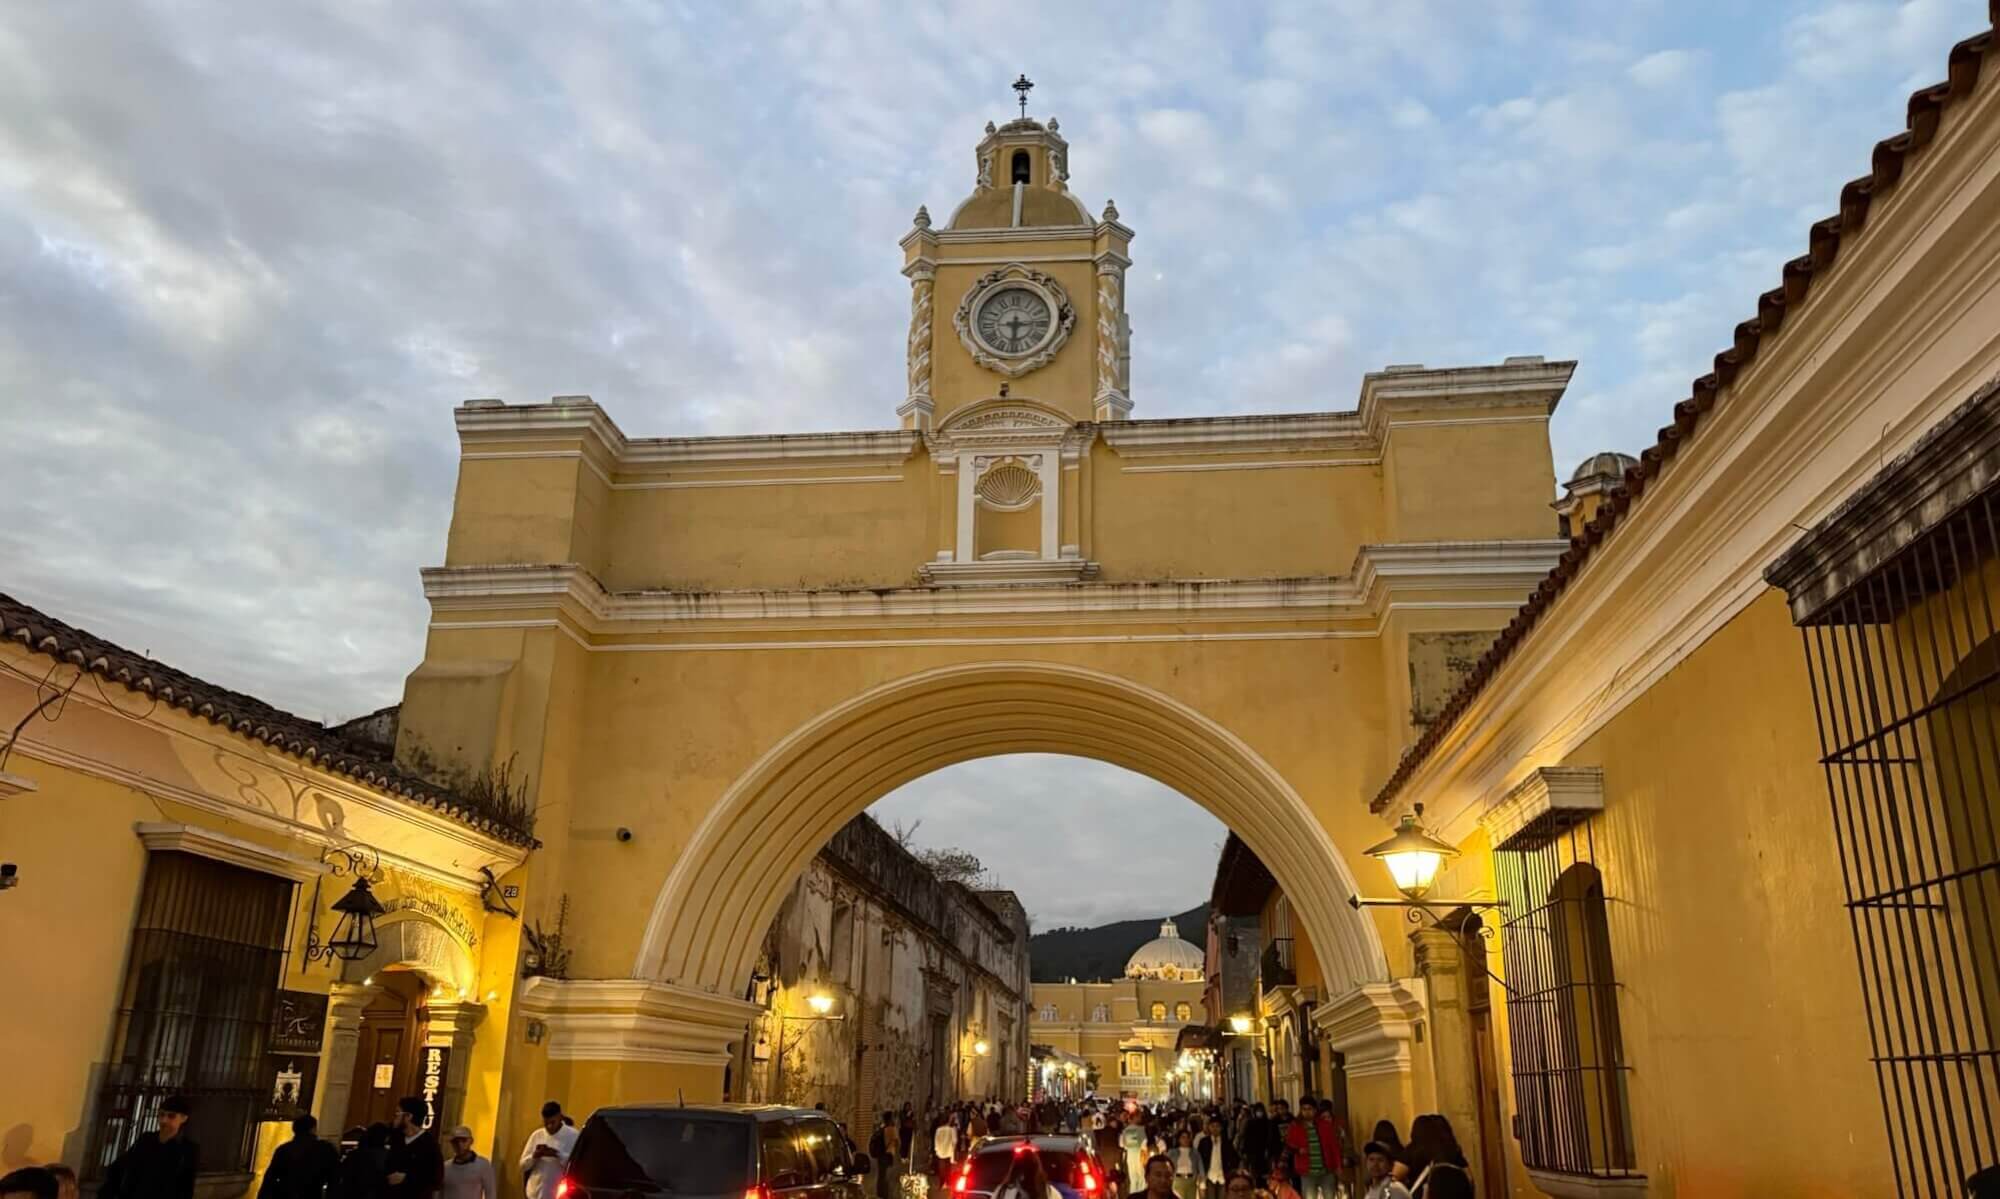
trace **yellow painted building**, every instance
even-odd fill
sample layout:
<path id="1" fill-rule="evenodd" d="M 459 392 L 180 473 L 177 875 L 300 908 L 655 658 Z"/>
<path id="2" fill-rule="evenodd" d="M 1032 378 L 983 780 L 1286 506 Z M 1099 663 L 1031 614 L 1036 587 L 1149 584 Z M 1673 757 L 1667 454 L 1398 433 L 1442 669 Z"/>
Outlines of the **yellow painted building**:
<path id="1" fill-rule="evenodd" d="M 456 412 L 462 453 L 445 561 L 423 577 L 432 615 L 424 662 L 408 677 L 398 758 L 472 769 L 511 760 L 536 781 L 538 850 L 527 865 L 526 911 L 546 922 L 563 902 L 578 934 L 568 980 L 534 979 L 521 990 L 502 1088 L 502 1143 L 526 1129 L 546 1094 L 583 1108 L 620 1099 L 720 1097 L 726 1068 L 761 1010 L 749 999 L 760 940 L 794 881 L 837 828 L 897 785 L 958 761 L 1019 752 L 1066 753 L 1110 762 L 1166 782 L 1237 829 L 1282 881 L 1351 1051 L 1392 1065 L 1355 1086 L 1369 1113 L 1402 1117 L 1425 1087 L 1399 1007 L 1410 949 L 1398 917 L 1348 907 L 1382 823 L 1357 802 L 1411 739 L 1412 694 L 1443 687 L 1465 645 L 1490 640 L 1559 555 L 1547 423 L 1574 365 L 1532 357 L 1458 368 L 1392 367 L 1364 377 L 1351 410 L 1278 415 L 1135 420 L 1146 356 L 1125 307 L 1134 233 L 1111 203 L 1086 206 L 1070 187 L 1071 152 L 1056 123 L 1022 118 L 991 128 L 972 146 L 963 201 L 941 220 L 920 209 L 900 247 L 911 303 L 905 395 L 883 405 L 901 427 L 874 431 L 701 438 L 636 437 L 587 396 L 530 404 L 474 400 Z"/>
<path id="2" fill-rule="evenodd" d="M 1154 1102 L 1170 1097 L 1169 1073 L 1177 1062 L 1176 1044 L 1182 1029 L 1204 1020 L 1203 995 L 1205 984 L 1202 950 L 1182 938 L 1173 920 L 1163 921 L 1158 938 L 1134 949 L 1121 979 L 1032 984 L 1031 1041 L 1066 1053 L 1096 1072 L 1096 1093 Z"/>
<path id="3" fill-rule="evenodd" d="M 191 1134 L 202 1148 L 202 1194 L 240 1194 L 298 1113 L 316 1112 L 328 1133 L 383 1118 L 400 1097 L 423 1094 L 443 1121 L 469 1123 L 489 1142 L 498 1117 L 504 1047 L 520 952 L 521 924 L 500 912 L 531 848 L 523 807 L 508 805 L 494 775 L 449 787 L 394 766 L 386 750 L 202 681 L 0 595 L 0 710 L 10 714 L 0 749 L 0 858 L 13 878 L 0 895 L 0 943 L 9 961 L 0 1024 L 10 1030 L 0 1051 L 0 1138 L 5 1168 L 63 1160 L 91 1183 L 175 1093 L 193 1098 Z M 383 908 L 369 948 L 356 943 L 351 960 L 330 952 L 342 931 L 334 906 L 360 877 Z"/>
<path id="4" fill-rule="evenodd" d="M 1575 537 L 1556 569 L 1371 798 L 1385 818 L 1412 814 L 1463 851 L 1433 889 L 1436 897 L 1493 900 L 1501 1028 L 1510 1187 L 1562 1195 L 1955 1195 L 1974 1170 L 2000 1165 L 2000 922 L 2000 743 L 1993 738 L 1996 482 L 2000 447 L 2000 71 L 1990 30 L 1951 49 L 1945 81 L 1910 98 L 1908 131 L 1876 146 L 1871 171 L 1850 184 L 1744 323 L 1647 449 L 1615 481 L 1564 504 Z M 1476 1117 L 1464 978 L 1427 996 L 1438 1106 L 1462 1126 Z"/>

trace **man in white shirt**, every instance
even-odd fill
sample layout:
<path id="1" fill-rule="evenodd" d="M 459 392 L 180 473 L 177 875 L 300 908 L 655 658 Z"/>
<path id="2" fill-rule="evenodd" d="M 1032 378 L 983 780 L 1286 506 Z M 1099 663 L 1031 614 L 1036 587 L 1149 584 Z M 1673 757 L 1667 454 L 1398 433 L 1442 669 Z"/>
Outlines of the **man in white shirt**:
<path id="1" fill-rule="evenodd" d="M 472 1146 L 474 1134 L 468 1126 L 461 1125 L 453 1131 L 449 1140 L 453 1153 L 445 1159 L 439 1199 L 499 1199 L 493 1165 L 490 1160 L 477 1155 Z"/>
<path id="2" fill-rule="evenodd" d="M 566 1168 L 578 1136 L 577 1129 L 566 1124 L 559 1102 L 550 1099 L 542 1108 L 543 1125 L 531 1133 L 521 1154 L 520 1165 L 527 1199 L 554 1199 L 556 1185 Z"/>
<path id="3" fill-rule="evenodd" d="M 956 1158 L 958 1143 L 958 1131 L 955 1117 L 948 1117 L 942 1121 L 934 1134 L 932 1150 L 935 1167 L 940 1180 L 945 1179 Z"/>

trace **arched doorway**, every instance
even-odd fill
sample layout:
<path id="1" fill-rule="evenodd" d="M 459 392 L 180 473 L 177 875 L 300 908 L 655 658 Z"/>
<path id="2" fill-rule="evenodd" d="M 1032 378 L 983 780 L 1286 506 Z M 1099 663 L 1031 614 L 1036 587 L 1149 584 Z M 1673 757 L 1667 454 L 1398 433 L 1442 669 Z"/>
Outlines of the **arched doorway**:
<path id="1" fill-rule="evenodd" d="M 941 667 L 873 688 L 809 722 L 768 751 L 715 805 L 677 860 L 653 907 L 633 975 L 717 995 L 741 995 L 751 975 L 758 944 L 791 882 L 841 825 L 895 787 L 950 764 L 1008 753 L 1052 753 L 1094 758 L 1150 776 L 1207 808 L 1257 850 L 1280 880 L 1333 978 L 1351 988 L 1388 979 L 1388 966 L 1375 925 L 1345 902 L 1359 890 L 1320 820 L 1282 777 L 1230 731 L 1168 695 L 1104 672 L 1051 663 L 1011 662 Z"/>
<path id="2" fill-rule="evenodd" d="M 358 1040 L 347 1108 L 339 1127 L 345 1129 L 391 1122 L 400 1097 L 415 1092 L 420 1068 L 419 1053 L 428 1033 L 430 984 L 421 974 L 399 967 L 370 978 L 370 996 L 359 1017 Z"/>

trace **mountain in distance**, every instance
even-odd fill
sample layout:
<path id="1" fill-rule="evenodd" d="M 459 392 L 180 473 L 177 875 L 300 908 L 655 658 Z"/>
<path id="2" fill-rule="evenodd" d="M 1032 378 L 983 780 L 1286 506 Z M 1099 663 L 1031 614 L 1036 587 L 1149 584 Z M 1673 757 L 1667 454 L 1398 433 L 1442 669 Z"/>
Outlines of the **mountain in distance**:
<path id="1" fill-rule="evenodd" d="M 1122 978 L 1127 961 L 1139 947 L 1159 937 L 1160 919 L 1151 918 L 1115 922 L 1091 928 L 1057 928 L 1032 935 L 1029 944 L 1031 978 L 1033 982 L 1095 981 Z M 1204 903 L 1172 917 L 1182 937 L 1199 947 L 1205 945 L 1208 905 Z"/>

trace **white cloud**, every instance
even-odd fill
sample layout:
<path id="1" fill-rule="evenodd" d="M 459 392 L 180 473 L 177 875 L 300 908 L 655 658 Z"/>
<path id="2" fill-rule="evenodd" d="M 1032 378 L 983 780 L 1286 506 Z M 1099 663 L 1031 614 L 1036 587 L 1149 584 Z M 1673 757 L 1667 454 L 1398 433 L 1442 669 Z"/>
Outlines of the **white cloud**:
<path id="1" fill-rule="evenodd" d="M 1363 370 L 1392 361 L 1457 362 L 1536 352 L 1584 359 L 1555 427 L 1557 463 L 1645 443 L 1849 178 L 1866 170 L 1872 142 L 1899 129 L 1908 85 L 1942 76 L 1948 45 L 1984 20 L 1977 4 L 1941 0 L 1740 7 L 1725 21 L 1690 21 L 1672 4 L 1591 9 L 1592 27 L 1542 1 L 1160 6 L 1142 23 L 1113 8 L 1059 2 L 888 9 L 771 5 L 480 10 L 340 5 L 155 3 L 14 6 L 0 20 L 0 545 L 7 591 L 197 672 L 312 714 L 351 715 L 392 699 L 421 652 L 425 614 L 415 572 L 438 559 L 454 483 L 453 405 L 470 397 L 592 393 L 635 435 L 887 427 L 900 394 L 907 296 L 895 244 L 919 202 L 941 219 L 970 188 L 980 127 L 1014 110 L 1005 84 L 1024 69 L 1038 81 L 1032 108 L 1062 117 L 1079 191 L 1094 207 L 1113 195 L 1134 228 L 1135 396 L 1140 417 L 1349 405 Z"/>

